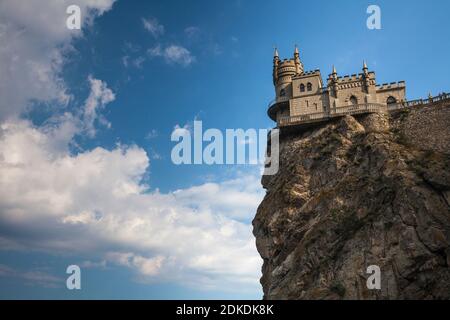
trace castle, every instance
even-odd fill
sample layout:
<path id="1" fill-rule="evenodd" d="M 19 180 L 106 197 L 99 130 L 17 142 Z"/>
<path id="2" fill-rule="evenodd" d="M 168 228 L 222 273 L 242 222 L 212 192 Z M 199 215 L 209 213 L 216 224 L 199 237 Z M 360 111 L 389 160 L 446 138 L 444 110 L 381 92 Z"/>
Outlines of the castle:
<path id="1" fill-rule="evenodd" d="M 300 59 L 299 51 L 296 45 L 293 59 L 280 60 L 278 50 L 275 49 L 273 61 L 273 81 L 277 98 L 269 105 L 268 114 L 271 119 L 277 122 L 278 127 L 295 126 L 325 121 L 331 118 L 348 114 L 357 114 L 375 112 L 384 112 L 404 106 L 406 101 L 405 96 L 406 87 L 404 81 L 394 82 L 389 84 L 377 85 L 374 71 L 368 71 L 367 63 L 363 62 L 362 73 L 343 76 L 339 76 L 334 66 L 325 86 L 322 81 L 320 70 L 306 71 Z"/>

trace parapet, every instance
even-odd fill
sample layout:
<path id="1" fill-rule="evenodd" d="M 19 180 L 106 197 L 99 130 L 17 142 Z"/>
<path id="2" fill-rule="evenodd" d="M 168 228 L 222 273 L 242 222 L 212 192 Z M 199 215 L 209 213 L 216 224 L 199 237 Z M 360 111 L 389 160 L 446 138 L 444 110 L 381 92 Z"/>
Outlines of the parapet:
<path id="1" fill-rule="evenodd" d="M 338 83 L 343 83 L 348 82 L 359 81 L 363 79 L 364 75 L 363 73 L 359 73 L 359 74 L 346 75 L 342 76 L 338 76 L 337 79 Z M 373 78 L 375 76 L 375 72 L 371 72 L 373 71 L 369 72 L 368 71 L 369 78 Z M 329 75 L 329 79 L 331 76 L 332 75 Z"/>
<path id="2" fill-rule="evenodd" d="M 377 85 L 376 88 L 378 90 L 388 90 L 400 88 L 405 88 L 406 86 L 405 81 L 398 81 L 400 82 L 383 83 L 385 84 Z"/>
<path id="3" fill-rule="evenodd" d="M 320 75 L 320 70 L 318 69 L 314 69 L 316 70 L 308 71 L 301 73 L 295 75 L 294 78 L 300 78 L 304 76 Z"/>

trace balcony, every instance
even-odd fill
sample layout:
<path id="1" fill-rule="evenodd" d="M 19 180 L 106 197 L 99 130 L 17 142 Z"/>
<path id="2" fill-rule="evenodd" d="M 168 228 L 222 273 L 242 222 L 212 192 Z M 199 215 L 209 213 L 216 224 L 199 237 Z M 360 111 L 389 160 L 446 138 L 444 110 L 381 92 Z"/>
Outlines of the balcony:
<path id="1" fill-rule="evenodd" d="M 301 115 L 289 116 L 284 116 L 278 117 L 277 122 L 278 127 L 300 125 L 326 121 L 332 118 L 347 115 L 381 112 L 388 112 L 428 104 L 432 104 L 444 102 L 450 102 L 450 93 L 443 93 L 437 96 L 424 99 L 420 99 L 391 104 L 368 103 L 362 104 L 344 106 L 333 108 L 328 112 L 320 112 Z M 274 121 L 278 110 L 276 107 L 282 103 L 285 103 L 289 101 L 289 97 L 279 97 L 278 99 L 274 100 L 269 103 L 269 115 Z"/>
<path id="2" fill-rule="evenodd" d="M 278 112 L 280 106 L 283 105 L 289 105 L 289 101 L 291 99 L 288 97 L 279 97 L 269 102 L 268 107 L 268 114 L 271 119 L 275 121 L 277 112 Z"/>
<path id="3" fill-rule="evenodd" d="M 279 127 L 294 125 L 314 123 L 328 120 L 332 118 L 347 115 L 362 114 L 366 113 L 383 112 L 387 111 L 386 105 L 375 103 L 364 103 L 366 104 L 361 104 L 345 106 L 334 108 L 328 112 L 321 112 L 306 114 L 304 115 L 286 116 L 279 117 L 277 123 Z"/>

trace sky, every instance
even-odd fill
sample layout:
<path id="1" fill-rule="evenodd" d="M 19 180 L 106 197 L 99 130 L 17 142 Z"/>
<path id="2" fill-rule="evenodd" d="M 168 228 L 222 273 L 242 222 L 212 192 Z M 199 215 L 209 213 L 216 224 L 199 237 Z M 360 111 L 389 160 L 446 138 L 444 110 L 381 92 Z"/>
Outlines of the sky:
<path id="1" fill-rule="evenodd" d="M 24 1 L 0 0 L 0 299 L 262 299 L 260 281 L 262 261 L 256 250 L 251 223 L 264 192 L 260 184 L 260 167 L 256 165 L 174 165 L 170 153 L 176 142 L 170 140 L 174 131 L 192 132 L 194 121 L 202 121 L 204 129 L 266 129 L 275 126 L 266 113 L 268 104 L 273 98 L 272 69 L 273 47 L 277 47 L 282 58 L 292 58 L 294 45 L 298 45 L 305 70 L 320 69 L 325 80 L 334 64 L 339 75 L 359 73 L 365 59 L 370 70 L 375 70 L 378 83 L 406 80 L 408 100 L 450 91 L 449 69 L 450 29 L 447 23 L 450 1 L 422 1 L 210 1 L 36 0 Z M 66 9 L 71 3 L 81 7 L 81 30 L 68 30 Z M 367 8 L 372 3 L 381 8 L 381 30 L 369 30 L 366 25 Z M 81 267 L 81 290 L 68 290 L 66 268 L 75 264 Z"/>

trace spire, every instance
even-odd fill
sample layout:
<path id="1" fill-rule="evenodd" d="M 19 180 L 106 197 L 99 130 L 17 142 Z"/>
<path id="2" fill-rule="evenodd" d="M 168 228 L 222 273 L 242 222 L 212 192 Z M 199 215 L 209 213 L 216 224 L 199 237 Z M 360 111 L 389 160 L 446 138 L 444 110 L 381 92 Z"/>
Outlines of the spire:
<path id="1" fill-rule="evenodd" d="M 273 83 L 276 84 L 278 79 L 278 66 L 280 61 L 278 51 L 276 47 L 274 45 L 274 49 L 273 66 Z"/>
<path id="2" fill-rule="evenodd" d="M 363 70 L 366 69 L 368 69 L 367 65 L 365 60 L 363 60 Z"/>
<path id="3" fill-rule="evenodd" d="M 337 74 L 335 66 L 333 64 L 332 70 L 332 74 L 335 75 Z"/>
<path id="4" fill-rule="evenodd" d="M 294 54 L 294 61 L 296 69 L 296 73 L 299 74 L 303 73 L 303 66 L 300 59 L 299 52 L 297 45 L 295 45 Z"/>
<path id="5" fill-rule="evenodd" d="M 337 76 L 337 72 L 335 67 L 333 64 L 332 68 L 332 72 L 329 76 L 331 80 L 335 83 L 336 83 L 338 77 Z"/>

